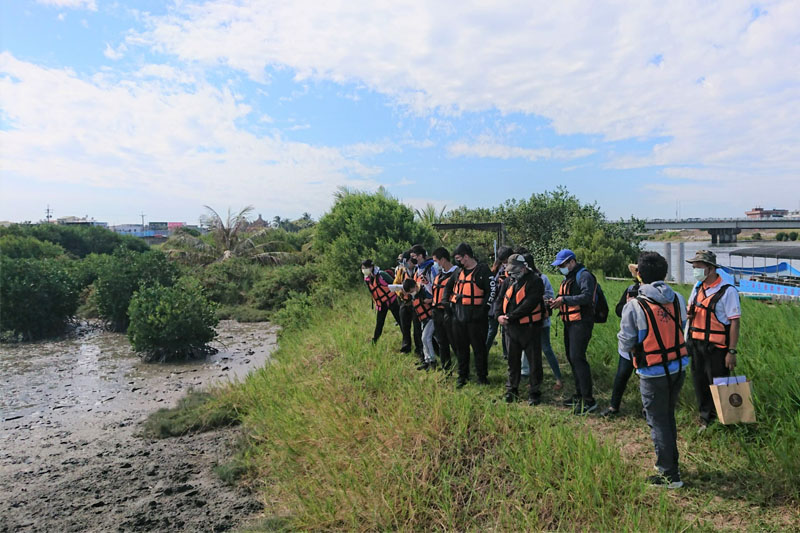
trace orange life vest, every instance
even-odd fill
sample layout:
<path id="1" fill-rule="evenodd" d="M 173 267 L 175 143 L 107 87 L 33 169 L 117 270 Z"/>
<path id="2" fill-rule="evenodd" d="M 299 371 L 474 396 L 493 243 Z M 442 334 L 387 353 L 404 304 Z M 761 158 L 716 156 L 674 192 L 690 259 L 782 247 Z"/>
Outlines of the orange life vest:
<path id="1" fill-rule="evenodd" d="M 398 285 L 402 285 L 405 280 L 411 277 L 405 267 L 403 267 L 399 281 Z M 411 301 L 410 295 L 402 291 L 398 294 L 402 302 L 407 303 Z"/>
<path id="2" fill-rule="evenodd" d="M 519 290 L 514 291 L 514 284 L 511 283 L 505 293 L 503 304 L 503 314 L 507 312 L 508 304 L 513 297 L 516 305 L 518 305 L 525 299 L 526 293 L 524 284 Z M 537 306 L 532 311 L 530 315 L 526 315 L 519 319 L 519 324 L 537 323 L 542 321 L 545 317 L 543 310 L 543 303 L 539 302 Z"/>
<path id="3" fill-rule="evenodd" d="M 710 343 L 722 348 L 729 347 L 730 324 L 723 324 L 716 316 L 716 307 L 726 291 L 731 285 L 723 284 L 716 293 L 710 296 L 706 295 L 706 287 L 701 284 L 696 293 L 689 310 L 690 323 L 689 330 L 689 338 Z M 717 283 L 721 283 L 720 277 Z"/>
<path id="4" fill-rule="evenodd" d="M 445 304 L 444 299 L 444 294 L 445 288 L 449 280 L 451 273 L 440 272 L 434 280 L 432 286 L 433 307 L 439 309 L 443 309 Z"/>
<path id="5" fill-rule="evenodd" d="M 474 280 L 474 276 L 477 266 L 467 275 L 463 269 L 460 270 L 458 277 L 453 287 L 453 292 L 451 296 L 451 302 L 466 306 L 482 306 L 484 303 L 484 290 L 480 288 Z M 461 298 L 457 298 L 460 294 Z"/>
<path id="6" fill-rule="evenodd" d="M 642 297 L 637 297 L 636 300 L 643 310 L 647 319 L 648 331 L 646 337 L 635 348 L 632 361 L 634 368 L 643 368 L 663 364 L 666 368 L 669 362 L 680 359 L 688 354 L 680 321 L 680 309 L 677 294 L 672 303 L 672 312 L 660 304 Z"/>
<path id="7" fill-rule="evenodd" d="M 396 299 L 396 295 L 390 291 L 387 284 L 381 279 L 379 274 L 376 274 L 365 280 L 374 301 L 377 307 L 381 309 L 384 305 L 391 304 Z"/>
<path id="8" fill-rule="evenodd" d="M 412 304 L 417 316 L 419 321 L 422 322 L 430 318 L 431 318 L 433 306 L 430 304 L 424 302 L 421 296 L 421 291 L 418 291 L 417 296 L 413 300 Z"/>
<path id="9" fill-rule="evenodd" d="M 581 307 L 576 305 L 569 306 L 562 303 L 559 307 L 559 315 L 565 323 L 573 322 L 581 320 Z M 572 288 L 577 278 L 566 278 L 561 284 L 559 289 L 558 296 L 570 296 Z"/>

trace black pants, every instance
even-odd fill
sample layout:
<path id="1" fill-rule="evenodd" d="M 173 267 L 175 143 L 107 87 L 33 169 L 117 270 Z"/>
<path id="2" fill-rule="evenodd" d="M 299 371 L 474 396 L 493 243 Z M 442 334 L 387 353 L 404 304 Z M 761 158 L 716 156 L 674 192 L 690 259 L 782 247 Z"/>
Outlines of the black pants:
<path id="1" fill-rule="evenodd" d="M 730 371 L 725 365 L 725 358 L 727 354 L 727 349 L 718 347 L 712 344 L 700 341 L 688 341 L 687 346 L 691 359 L 692 376 L 701 419 L 707 423 L 717 417 L 710 389 L 714 377 L 726 377 L 730 375 Z"/>
<path id="2" fill-rule="evenodd" d="M 400 321 L 399 307 L 396 298 L 389 306 L 385 306 L 377 311 L 376 322 L 375 328 L 372 341 L 374 344 L 379 339 L 382 333 L 387 313 L 390 311 L 399 325 Z"/>
<path id="3" fill-rule="evenodd" d="M 451 314 L 444 310 L 435 309 L 433 312 L 434 328 L 434 334 L 438 347 L 438 353 L 442 368 L 447 369 L 451 368 L 452 364 L 451 357 L 451 348 L 453 336 L 452 328 L 453 322 Z"/>
<path id="4" fill-rule="evenodd" d="M 529 381 L 529 398 L 538 400 L 542 394 L 540 390 L 543 379 L 541 333 L 541 325 L 527 325 L 511 325 L 504 327 L 504 334 L 508 349 L 508 377 L 505 390 L 517 394 L 521 377 L 521 358 L 523 350 L 530 366 Z"/>
<path id="5" fill-rule="evenodd" d="M 454 321 L 454 327 L 455 343 L 458 360 L 458 378 L 460 382 L 465 382 L 469 379 L 470 355 L 470 346 L 474 355 L 477 378 L 479 383 L 488 383 L 488 353 L 486 349 L 486 342 L 488 326 L 488 319 L 485 315 L 477 320 L 466 322 Z"/>
<path id="6" fill-rule="evenodd" d="M 634 370 L 633 362 L 620 356 L 618 363 L 616 375 L 613 384 L 610 406 L 616 410 L 620 410 L 621 401 L 628 382 Z"/>
<path id="7" fill-rule="evenodd" d="M 592 392 L 592 380 L 590 367 L 586 357 L 586 353 L 592 333 L 594 323 L 590 320 L 584 320 L 565 324 L 564 333 L 564 342 L 567 359 L 571 367 L 575 382 L 576 396 L 580 396 L 585 404 L 591 404 L 595 402 Z"/>
<path id="8" fill-rule="evenodd" d="M 414 352 L 421 358 L 423 357 L 422 330 L 421 325 L 411 304 L 400 305 L 400 321 L 402 337 L 402 342 L 401 351 L 406 352 L 410 352 L 412 343 L 412 329 L 413 331 Z"/>

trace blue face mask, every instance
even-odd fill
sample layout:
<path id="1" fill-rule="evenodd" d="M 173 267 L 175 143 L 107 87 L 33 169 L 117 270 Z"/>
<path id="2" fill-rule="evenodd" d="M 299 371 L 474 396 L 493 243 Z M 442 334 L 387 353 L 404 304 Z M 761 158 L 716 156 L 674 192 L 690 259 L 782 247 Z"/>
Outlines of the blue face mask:
<path id="1" fill-rule="evenodd" d="M 565 267 L 559 267 L 559 271 L 563 274 L 562 275 L 566 276 L 570 273 L 569 268 Z"/>

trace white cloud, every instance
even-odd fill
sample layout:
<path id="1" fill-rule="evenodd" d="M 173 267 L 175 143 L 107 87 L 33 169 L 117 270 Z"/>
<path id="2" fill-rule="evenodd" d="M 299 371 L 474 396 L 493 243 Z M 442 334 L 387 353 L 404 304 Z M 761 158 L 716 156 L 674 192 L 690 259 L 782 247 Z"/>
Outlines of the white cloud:
<path id="1" fill-rule="evenodd" d="M 93 11 L 97 11 L 97 6 L 95 0 L 36 0 L 37 3 L 47 5 L 65 8 L 80 9 L 87 9 Z"/>
<path id="2" fill-rule="evenodd" d="M 654 152 L 638 158 L 612 156 L 609 167 L 690 166 L 697 169 L 713 169 L 720 175 L 735 171 L 770 174 L 780 185 L 798 191 L 796 175 L 800 174 L 800 147 L 796 117 L 800 115 L 800 46 L 797 22 L 800 18 L 800 3 L 792 0 L 763 1 L 755 13 L 752 1 L 623 2 L 607 3 L 476 1 L 457 4 L 430 2 L 379 3 L 355 0 L 344 2 L 242 0 L 236 3 L 214 0 L 200 4 L 183 4 L 166 16 L 149 18 L 150 29 L 129 39 L 187 60 L 213 65 L 225 64 L 248 74 L 254 80 L 266 80 L 268 67 L 291 67 L 297 80 L 318 79 L 354 84 L 383 93 L 416 113 L 429 114 L 431 128 L 453 133 L 447 117 L 466 111 L 475 112 L 491 109 L 546 117 L 559 134 L 595 134 L 608 141 L 663 139 Z M 455 145 L 455 152 L 485 151 L 492 157 L 540 158 L 542 154 L 503 147 Z"/>
<path id="3" fill-rule="evenodd" d="M 176 202 L 235 206 L 257 203 L 261 209 L 285 213 L 309 211 L 318 215 L 330 205 L 332 194 L 340 184 L 366 189 L 378 186 L 373 178 L 380 170 L 366 166 L 333 148 L 311 146 L 282 139 L 279 134 L 261 137 L 238 128 L 235 123 L 252 112 L 229 91 L 200 82 L 188 88 L 165 79 L 122 78 L 105 72 L 84 80 L 69 70 L 51 69 L 24 62 L 6 52 L 0 54 L 0 105 L 9 128 L 0 131 L 4 180 L 28 180 L 93 188 L 144 190 L 173 198 Z"/>
<path id="4" fill-rule="evenodd" d="M 457 142 L 448 145 L 447 150 L 449 155 L 453 157 L 474 157 L 507 159 L 520 158 L 532 161 L 557 159 L 562 160 L 567 160 L 581 158 L 593 154 L 595 150 L 586 148 L 576 149 L 540 148 L 533 149 L 507 145 L 496 142 L 490 138 L 482 138 L 477 143 Z"/>
<path id="5" fill-rule="evenodd" d="M 124 53 L 127 49 L 126 45 L 123 43 L 119 45 L 116 49 L 112 48 L 110 44 L 106 43 L 106 47 L 104 51 L 104 56 L 110 59 L 114 60 L 118 60 L 124 57 Z"/>

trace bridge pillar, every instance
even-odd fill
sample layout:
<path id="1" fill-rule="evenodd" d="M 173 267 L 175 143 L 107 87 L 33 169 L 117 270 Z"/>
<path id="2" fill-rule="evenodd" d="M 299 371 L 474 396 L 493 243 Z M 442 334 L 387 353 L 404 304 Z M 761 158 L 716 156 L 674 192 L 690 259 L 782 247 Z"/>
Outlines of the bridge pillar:
<path id="1" fill-rule="evenodd" d="M 737 235 L 741 233 L 741 229 L 737 228 L 721 228 L 717 229 L 709 229 L 708 231 L 712 238 L 712 244 L 723 243 L 733 243 L 737 242 Z"/>

